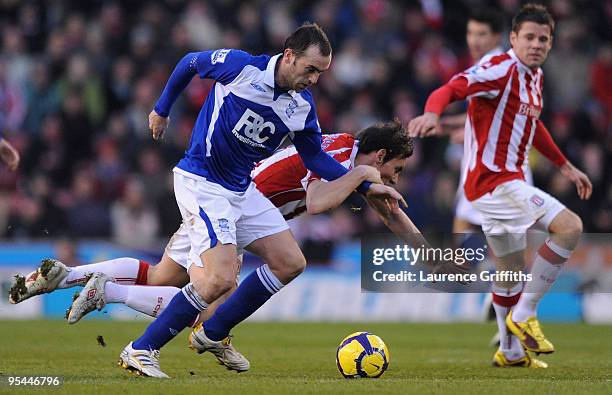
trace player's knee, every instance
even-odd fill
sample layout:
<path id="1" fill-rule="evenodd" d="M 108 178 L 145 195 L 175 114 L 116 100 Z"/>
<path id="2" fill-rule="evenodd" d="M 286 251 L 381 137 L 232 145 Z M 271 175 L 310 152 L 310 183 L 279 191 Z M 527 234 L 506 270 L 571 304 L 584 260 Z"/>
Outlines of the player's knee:
<path id="1" fill-rule="evenodd" d="M 211 302 L 217 299 L 230 291 L 236 284 L 236 279 L 235 274 L 225 273 L 213 273 L 210 277 L 206 285 L 200 283 L 196 290 L 200 296 L 202 296 L 206 301 Z"/>
<path id="2" fill-rule="evenodd" d="M 295 254 L 290 257 L 286 257 L 283 261 L 282 268 L 283 266 L 283 272 L 284 282 L 286 283 L 292 280 L 301 274 L 305 270 L 306 266 L 306 260 L 304 256 L 300 253 L 301 254 Z"/>
<path id="3" fill-rule="evenodd" d="M 569 235 L 575 235 L 577 238 L 583 231 L 583 223 L 581 219 L 578 215 L 573 212 L 569 210 L 564 210 L 560 215 L 558 220 L 553 221 L 552 233 L 562 234 Z"/>
<path id="4" fill-rule="evenodd" d="M 568 226 L 569 228 L 569 232 L 579 235 L 583 232 L 583 223 L 581 219 L 578 215 L 573 212 L 569 211 L 571 219 L 569 222 L 570 222 Z"/>

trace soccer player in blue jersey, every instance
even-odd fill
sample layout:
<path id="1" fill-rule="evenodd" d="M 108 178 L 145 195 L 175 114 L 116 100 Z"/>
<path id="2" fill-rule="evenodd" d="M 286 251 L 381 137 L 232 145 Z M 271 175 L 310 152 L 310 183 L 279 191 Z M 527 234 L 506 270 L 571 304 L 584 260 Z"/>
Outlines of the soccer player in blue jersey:
<path id="1" fill-rule="evenodd" d="M 281 215 L 274 206 L 260 194 L 251 193 L 254 187 L 249 176 L 255 163 L 271 155 L 288 136 L 292 140 L 306 167 L 325 179 L 334 180 L 348 171 L 321 149 L 321 133 L 312 96 L 307 88 L 317 82 L 321 74 L 329 68 L 331 60 L 331 46 L 323 30 L 317 24 L 304 24 L 287 39 L 282 53 L 271 57 L 266 55 L 254 56 L 239 50 L 227 49 L 190 53 L 179 61 L 148 120 L 155 140 L 161 138 L 168 127 L 170 107 L 195 74 L 216 80 L 213 90 L 208 96 L 194 126 L 190 143 L 183 158 L 174 169 L 176 197 L 191 244 L 190 258 L 194 263 L 189 269 L 190 281 L 172 300 L 160 316 L 149 326 L 141 337 L 127 345 L 119 357 L 122 366 L 148 376 L 168 377 L 159 367 L 159 350 L 183 329 L 193 323 L 199 313 L 234 286 L 237 273 L 237 247 L 246 247 L 267 262 L 246 278 L 226 302 L 226 308 L 218 310 L 209 321 L 199 339 L 205 349 L 212 352 L 227 368 L 239 371 L 249 370 L 250 364 L 229 342 L 229 330 L 253 313 L 286 284 L 303 271 L 306 261 L 290 231 L 265 225 L 280 223 L 267 220 L 268 216 Z M 369 197 L 392 200 L 393 204 L 403 200 L 396 191 L 383 185 L 365 182 L 357 189 Z M 260 207 L 258 214 L 245 216 L 241 209 L 248 198 L 250 204 Z"/>

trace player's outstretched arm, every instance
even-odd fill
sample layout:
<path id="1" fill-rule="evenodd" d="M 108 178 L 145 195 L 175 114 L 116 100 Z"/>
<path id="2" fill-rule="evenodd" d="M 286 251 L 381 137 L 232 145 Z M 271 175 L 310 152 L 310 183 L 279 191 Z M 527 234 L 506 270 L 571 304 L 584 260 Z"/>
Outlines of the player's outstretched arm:
<path id="1" fill-rule="evenodd" d="M 309 182 L 306 192 L 306 200 L 307 212 L 310 214 L 318 214 L 337 207 L 364 181 L 382 184 L 378 170 L 370 166 L 360 165 L 333 181 L 326 182 L 316 179 Z"/>
<path id="2" fill-rule="evenodd" d="M 0 159 L 11 171 L 15 171 L 18 167 L 20 160 L 20 156 L 17 150 L 4 138 L 0 137 Z"/>
<path id="3" fill-rule="evenodd" d="M 425 246 L 429 246 L 429 244 L 418 229 L 403 210 L 396 206 L 390 206 L 380 199 L 372 198 L 366 198 L 368 203 L 378 214 L 383 222 L 392 232 L 410 245 L 415 247 Z"/>

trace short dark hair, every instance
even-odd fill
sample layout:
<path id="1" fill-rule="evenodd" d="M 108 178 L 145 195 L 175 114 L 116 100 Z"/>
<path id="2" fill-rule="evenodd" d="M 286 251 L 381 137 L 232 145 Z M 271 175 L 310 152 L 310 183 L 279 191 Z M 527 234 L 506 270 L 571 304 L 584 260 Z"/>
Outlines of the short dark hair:
<path id="1" fill-rule="evenodd" d="M 512 21 L 512 31 L 518 33 L 523 22 L 532 22 L 543 25 L 548 25 L 552 34 L 554 30 L 555 23 L 551 15 L 543 4 L 529 3 L 522 7 L 520 11 L 515 15 Z"/>
<path id="2" fill-rule="evenodd" d="M 407 158 L 411 156 L 413 152 L 413 142 L 406 132 L 400 121 L 397 118 L 392 121 L 386 122 L 380 122 L 366 128 L 358 133 L 357 137 L 358 141 L 358 153 L 363 154 L 367 154 L 384 148 L 387 152 L 383 162 L 398 158 Z"/>
<path id="3" fill-rule="evenodd" d="M 472 13 L 467 21 L 474 21 L 488 25 L 493 33 L 500 33 L 504 30 L 505 24 L 504 17 L 502 13 L 494 9 L 490 8 L 479 8 Z"/>
<path id="4" fill-rule="evenodd" d="M 331 45 L 327 36 L 321 27 L 315 23 L 305 22 L 286 39 L 283 50 L 290 49 L 298 56 L 302 55 L 311 45 L 317 45 L 322 56 L 329 56 L 332 50 Z"/>

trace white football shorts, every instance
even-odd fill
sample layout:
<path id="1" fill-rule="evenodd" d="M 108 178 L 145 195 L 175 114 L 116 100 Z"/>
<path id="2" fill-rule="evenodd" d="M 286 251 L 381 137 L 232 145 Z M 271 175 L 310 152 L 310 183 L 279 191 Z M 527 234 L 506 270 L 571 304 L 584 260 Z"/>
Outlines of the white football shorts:
<path id="1" fill-rule="evenodd" d="M 180 226 L 166 246 L 167 255 L 188 270 L 193 263 L 201 267 L 202 263 L 200 257 L 202 253 L 218 244 L 235 244 L 238 248 L 238 254 L 241 255 L 243 249 L 256 240 L 289 229 L 285 220 L 278 210 L 256 187 L 253 182 L 244 193 L 230 191 L 215 183 L 175 168 L 174 173 L 174 186 L 176 198 L 183 220 Z"/>
<path id="2" fill-rule="evenodd" d="M 554 219 L 565 207 L 562 203 L 547 193 L 521 180 L 513 180 L 496 186 L 495 190 L 471 202 L 473 207 L 478 211 L 482 219 L 482 228 L 496 256 L 501 257 L 525 249 L 527 245 L 526 234 L 528 229 L 532 227 L 546 231 Z"/>

